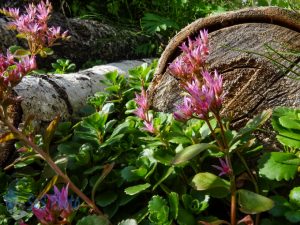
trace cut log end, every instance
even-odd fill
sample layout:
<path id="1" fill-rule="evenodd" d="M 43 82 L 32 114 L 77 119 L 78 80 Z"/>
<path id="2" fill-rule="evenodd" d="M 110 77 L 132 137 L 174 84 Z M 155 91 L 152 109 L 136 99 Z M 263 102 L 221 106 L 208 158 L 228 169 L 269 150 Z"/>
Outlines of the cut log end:
<path id="1" fill-rule="evenodd" d="M 225 96 L 222 114 L 232 118 L 234 128 L 238 129 L 244 125 L 251 118 L 265 109 L 272 108 L 277 106 L 300 107 L 300 82 L 290 77 L 295 76 L 290 70 L 295 70 L 300 74 L 299 64 L 300 60 L 300 56 L 290 55 L 286 55 L 288 61 L 283 59 L 273 52 L 267 51 L 266 46 L 270 46 L 278 51 L 284 51 L 291 50 L 300 52 L 300 14 L 287 10 L 274 7 L 268 7 L 266 8 L 245 9 L 239 11 L 222 14 L 198 20 L 189 25 L 181 31 L 172 39 L 160 58 L 154 79 L 148 91 L 153 108 L 159 111 L 172 112 L 175 110 L 174 104 L 177 104 L 183 100 L 182 91 L 179 87 L 178 81 L 169 74 L 167 67 L 172 61 L 181 54 L 179 48 L 180 45 L 187 40 L 188 36 L 193 36 L 199 33 L 200 29 L 208 29 L 209 33 L 210 49 L 210 55 L 208 59 L 208 67 L 209 71 L 217 70 L 223 76 Z M 268 137 L 274 137 L 270 128 L 266 135 L 262 135 L 262 139 L 268 140 Z M 279 62 L 281 66 L 269 60 L 267 57 L 271 57 Z"/>

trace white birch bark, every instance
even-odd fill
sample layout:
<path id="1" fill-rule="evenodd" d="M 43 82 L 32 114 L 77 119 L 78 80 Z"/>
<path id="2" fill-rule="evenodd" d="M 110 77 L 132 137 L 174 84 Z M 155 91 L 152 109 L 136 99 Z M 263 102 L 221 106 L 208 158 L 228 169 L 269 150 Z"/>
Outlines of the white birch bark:
<path id="1" fill-rule="evenodd" d="M 126 74 L 129 69 L 140 65 L 145 62 L 149 62 L 152 60 L 147 59 L 143 60 L 129 60 L 97 66 L 74 73 L 64 74 L 45 75 L 29 76 L 25 77 L 19 85 L 14 88 L 16 94 L 23 97 L 21 104 L 23 116 L 22 114 L 23 119 L 27 118 L 30 115 L 34 115 L 35 120 L 43 122 L 51 121 L 56 116 L 60 114 L 62 119 L 65 120 L 71 119 L 71 117 L 77 116 L 80 110 L 86 103 L 87 98 L 97 92 L 103 90 L 103 86 L 99 81 L 103 79 L 105 74 L 116 70 L 120 73 Z"/>

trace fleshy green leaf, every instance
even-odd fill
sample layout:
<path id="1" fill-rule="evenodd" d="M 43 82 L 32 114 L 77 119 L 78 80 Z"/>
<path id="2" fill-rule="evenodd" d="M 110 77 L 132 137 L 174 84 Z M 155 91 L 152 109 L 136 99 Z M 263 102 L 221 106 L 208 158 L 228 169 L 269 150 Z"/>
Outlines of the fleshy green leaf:
<path id="1" fill-rule="evenodd" d="M 216 146 L 211 144 L 203 143 L 198 143 L 200 144 L 195 144 L 187 147 L 183 149 L 183 150 L 176 154 L 172 162 L 172 164 L 179 164 L 187 161 L 193 158 L 205 150 L 209 149 L 215 149 L 218 147 Z"/>
<path id="2" fill-rule="evenodd" d="M 300 187 L 294 187 L 290 192 L 289 196 L 290 202 L 298 206 L 299 208 L 300 206 Z"/>
<path id="3" fill-rule="evenodd" d="M 20 46 L 12 45 L 14 46 L 10 46 L 9 49 L 10 53 L 14 54 L 17 50 L 22 49 L 24 49 Z"/>
<path id="4" fill-rule="evenodd" d="M 271 199 L 266 197 L 247 190 L 241 189 L 237 191 L 238 195 L 238 201 L 240 206 L 240 210 L 245 213 L 248 214 L 255 214 L 270 210 L 271 209 L 274 207 L 274 203 Z"/>
<path id="5" fill-rule="evenodd" d="M 197 225 L 197 222 L 193 215 L 187 210 L 180 207 L 179 209 L 177 221 L 179 225 Z"/>
<path id="6" fill-rule="evenodd" d="M 192 182 L 191 184 L 194 189 L 199 190 L 199 191 L 212 189 L 217 188 L 221 188 L 226 190 L 229 191 L 230 187 L 230 186 L 229 182 L 213 174 L 208 172 L 203 172 L 205 173 L 200 173 L 196 174 L 192 180 Z"/>
<path id="7" fill-rule="evenodd" d="M 289 117 L 291 116 L 283 116 L 279 118 L 279 121 L 282 126 L 286 128 L 300 130 L 300 119 L 292 118 Z"/>
<path id="8" fill-rule="evenodd" d="M 298 168 L 298 166 L 293 164 L 289 164 L 285 163 L 286 161 L 295 159 L 297 158 L 294 154 L 290 153 L 282 152 L 268 152 L 263 154 L 263 155 L 260 159 L 258 164 L 259 170 L 260 175 L 263 176 L 267 177 L 268 179 L 280 181 L 283 180 L 289 180 L 293 179 L 296 175 Z"/>
<path id="9" fill-rule="evenodd" d="M 169 194 L 168 195 L 170 210 L 170 218 L 172 219 L 176 219 L 178 215 L 179 203 L 179 198 L 177 193 L 176 192 L 172 192 Z"/>
<path id="10" fill-rule="evenodd" d="M 76 224 L 77 225 L 108 225 L 110 224 L 106 217 L 102 216 L 90 215 L 88 216 L 87 216 L 79 220 Z"/>
<path id="11" fill-rule="evenodd" d="M 129 195 L 135 195 L 145 190 L 151 186 L 151 184 L 147 183 L 143 184 L 142 184 L 129 187 L 125 189 L 125 193 Z"/>
<path id="12" fill-rule="evenodd" d="M 155 224 L 159 225 L 160 224 L 166 224 L 168 221 L 169 212 L 169 208 L 167 204 L 166 200 L 159 196 L 153 196 L 151 200 L 149 201 L 148 206 L 149 216 L 149 220 Z"/>
<path id="13" fill-rule="evenodd" d="M 30 51 L 23 49 L 18 49 L 14 52 L 14 56 L 18 58 L 19 58 L 30 55 Z"/>

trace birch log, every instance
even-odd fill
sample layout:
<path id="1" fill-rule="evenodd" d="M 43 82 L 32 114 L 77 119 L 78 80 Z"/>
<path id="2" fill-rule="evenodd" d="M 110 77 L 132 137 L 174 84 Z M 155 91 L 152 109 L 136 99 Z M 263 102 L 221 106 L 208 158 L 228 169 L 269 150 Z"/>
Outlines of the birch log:
<path id="1" fill-rule="evenodd" d="M 74 73 L 58 75 L 44 75 L 28 76 L 24 77 L 21 83 L 14 88 L 14 95 L 18 96 L 22 96 L 23 100 L 21 102 L 11 106 L 9 114 L 12 123 L 16 126 L 27 118 L 32 115 L 34 116 L 34 120 L 41 124 L 46 124 L 55 118 L 55 116 L 60 115 L 62 120 L 69 120 L 75 117 L 78 117 L 80 110 L 86 105 L 86 101 L 88 97 L 99 91 L 102 91 L 104 87 L 99 81 L 103 79 L 105 74 L 116 70 L 120 73 L 126 74 L 129 69 L 140 65 L 143 63 L 150 63 L 151 59 L 145 59 L 143 60 L 129 60 L 112 63 L 104 65 L 96 66 L 92 68 Z M 6 164 L 14 154 L 13 142 L 0 145 L 0 167 Z M 0 123 L 0 133 L 6 129 Z"/>

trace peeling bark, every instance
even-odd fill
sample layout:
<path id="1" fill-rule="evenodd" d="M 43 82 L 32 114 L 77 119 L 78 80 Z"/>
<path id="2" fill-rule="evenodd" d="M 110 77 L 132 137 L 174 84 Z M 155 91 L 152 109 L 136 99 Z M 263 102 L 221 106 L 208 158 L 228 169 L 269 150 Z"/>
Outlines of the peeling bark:
<path id="1" fill-rule="evenodd" d="M 107 64 L 107 65 L 96 66 L 92 68 L 74 73 L 58 75 L 46 75 L 26 76 L 14 89 L 14 95 L 20 96 L 24 99 L 11 107 L 9 114 L 12 123 L 16 126 L 18 126 L 20 122 L 26 120 L 29 116 L 33 115 L 38 124 L 47 124 L 58 115 L 60 115 L 62 120 L 70 120 L 80 116 L 81 109 L 86 105 L 86 101 L 88 97 L 99 91 L 102 91 L 104 87 L 99 81 L 103 79 L 105 74 L 116 70 L 120 73 L 127 73 L 129 69 L 140 65 L 145 62 L 150 63 L 151 59 L 147 59 L 143 60 L 130 60 Z M 0 167 L 6 164 L 14 156 L 15 152 L 13 146 L 13 142 L 11 142 L 0 145 Z M 0 134 L 5 131 L 5 127 L 0 122 Z"/>

